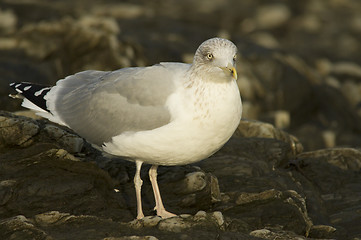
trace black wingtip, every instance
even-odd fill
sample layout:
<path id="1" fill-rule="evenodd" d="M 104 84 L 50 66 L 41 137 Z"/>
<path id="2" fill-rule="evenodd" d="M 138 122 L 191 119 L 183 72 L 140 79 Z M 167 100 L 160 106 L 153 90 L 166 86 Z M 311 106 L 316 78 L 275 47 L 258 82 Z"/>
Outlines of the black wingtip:
<path id="1" fill-rule="evenodd" d="M 50 91 L 51 87 L 47 86 L 41 85 L 25 82 L 13 82 L 15 83 L 10 83 L 9 86 L 13 88 L 16 92 L 26 98 L 33 103 L 44 110 L 49 111 L 47 108 L 46 104 L 45 95 Z"/>

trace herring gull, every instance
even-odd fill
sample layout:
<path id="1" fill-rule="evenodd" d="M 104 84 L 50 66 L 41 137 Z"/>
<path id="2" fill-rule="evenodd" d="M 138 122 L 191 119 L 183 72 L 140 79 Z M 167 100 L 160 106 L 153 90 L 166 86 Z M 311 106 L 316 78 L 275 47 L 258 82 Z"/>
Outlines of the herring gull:
<path id="1" fill-rule="evenodd" d="M 36 111 L 39 115 L 59 124 L 67 126 L 89 142 L 106 153 L 121 157 L 136 163 L 136 171 L 134 179 L 137 203 L 137 220 L 145 217 L 142 210 L 141 191 L 142 181 L 140 177 L 140 170 L 143 163 L 151 164 L 149 175 L 155 198 L 155 208 L 157 215 L 163 218 L 171 217 L 176 215 L 165 210 L 157 182 L 157 171 L 158 165 L 181 165 L 193 163 L 209 157 L 223 146 L 233 134 L 241 119 L 242 105 L 239 90 L 236 82 L 237 74 L 235 67 L 237 50 L 236 46 L 229 40 L 218 38 L 212 38 L 202 43 L 196 50 L 192 64 L 164 62 L 148 67 L 137 67 L 125 68 L 114 71 L 100 71 L 90 70 L 77 73 L 58 81 L 54 87 L 46 87 L 31 83 L 15 83 L 9 84 L 24 98 L 22 106 Z"/>

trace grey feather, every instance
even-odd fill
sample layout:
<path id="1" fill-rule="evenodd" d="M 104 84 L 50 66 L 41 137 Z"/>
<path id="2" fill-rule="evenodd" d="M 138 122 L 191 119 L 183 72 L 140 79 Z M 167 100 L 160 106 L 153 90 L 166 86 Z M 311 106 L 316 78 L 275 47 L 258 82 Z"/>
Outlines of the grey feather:
<path id="1" fill-rule="evenodd" d="M 155 129 L 169 123 L 171 118 L 170 113 L 165 104 L 168 96 L 175 91 L 175 80 L 177 73 L 183 73 L 189 68 L 188 64 L 163 63 L 149 67 L 126 68 L 111 72 L 95 71 L 84 71 L 68 77 L 58 82 L 56 86 L 49 93 L 48 101 L 54 101 L 54 110 L 62 121 L 80 135 L 92 143 L 100 146 L 102 143 L 110 141 L 112 137 L 128 131 L 139 131 Z"/>

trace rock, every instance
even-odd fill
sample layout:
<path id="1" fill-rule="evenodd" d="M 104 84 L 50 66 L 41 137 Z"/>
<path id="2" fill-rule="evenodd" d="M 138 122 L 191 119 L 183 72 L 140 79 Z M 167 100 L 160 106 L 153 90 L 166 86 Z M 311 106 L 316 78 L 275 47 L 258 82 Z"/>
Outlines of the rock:
<path id="1" fill-rule="evenodd" d="M 30 119 L 22 118 L 21 117 L 17 118 L 13 118 L 7 114 L 5 115 L 0 115 L 0 147 L 15 146 L 28 146 L 33 143 L 32 137 L 39 133 L 39 127 L 36 122 Z"/>
<path id="2" fill-rule="evenodd" d="M 259 8 L 257 12 L 256 19 L 257 24 L 259 28 L 263 28 L 267 29 L 272 28 L 279 27 L 283 24 L 287 22 L 291 15 L 291 13 L 287 6 L 282 4 L 274 4 L 272 5 L 266 5 Z"/>
<path id="3" fill-rule="evenodd" d="M 111 6 L 107 5 L 105 6 L 101 4 L 98 5 L 91 10 L 95 13 L 92 13 L 99 16 L 111 16 L 116 18 L 125 19 L 132 19 L 146 15 L 148 11 L 139 5 L 126 3 L 119 3 L 117 4 L 112 4 Z"/>
<path id="4" fill-rule="evenodd" d="M 312 225 L 312 222 L 307 213 L 307 207 L 306 209 L 305 199 L 300 196 L 296 191 L 288 191 L 282 192 L 275 190 L 269 190 L 259 193 L 242 193 L 236 198 L 234 207 L 228 209 L 225 213 L 229 216 L 244 216 L 246 222 L 251 225 L 255 225 L 260 224 L 260 226 L 282 226 L 283 229 L 294 232 L 298 234 L 307 236 Z M 257 206 L 251 209 L 250 206 Z"/>
<path id="5" fill-rule="evenodd" d="M 182 200 L 182 206 L 195 207 L 199 209 L 208 209 L 221 200 L 219 187 L 217 178 L 212 174 L 208 173 L 203 175 L 201 178 L 196 180 L 199 184 L 198 183 L 195 189 L 194 183 L 191 183 L 191 188 L 186 189 L 186 192 L 182 192 L 184 184 L 179 186 L 180 191 L 176 191 L 179 193 L 187 194 Z M 187 182 L 188 187 L 190 183 L 187 177 L 183 182 Z M 189 192 L 191 190 L 194 192 Z"/>
<path id="6" fill-rule="evenodd" d="M 76 153 L 80 152 L 82 148 L 84 143 L 83 139 L 76 135 L 62 129 L 54 125 L 48 124 L 44 126 L 40 123 L 32 119 L 3 112 L 0 112 L 0 146 L 6 147 L 15 146 L 23 147 L 30 146 L 38 137 L 42 142 L 52 141 L 60 147 L 65 149 L 71 153 Z"/>
<path id="7" fill-rule="evenodd" d="M 201 172 L 191 172 L 193 173 L 188 173 L 185 177 L 183 181 L 183 186 L 179 188 L 181 188 L 181 193 L 187 194 L 196 192 L 201 190 L 205 188 L 207 184 L 205 178 L 206 178 L 205 173 Z"/>
<path id="8" fill-rule="evenodd" d="M 136 219 L 130 222 L 129 225 L 131 227 L 135 229 L 140 229 L 144 227 L 153 227 L 158 225 L 158 224 L 162 219 L 161 217 L 155 216 L 145 216 L 144 218 L 140 219 Z"/>
<path id="9" fill-rule="evenodd" d="M 123 237 L 111 237 L 103 238 L 103 240 L 157 240 L 159 239 L 153 236 L 125 236 Z"/>
<path id="10" fill-rule="evenodd" d="M 55 140 L 61 147 L 65 149 L 71 153 L 76 153 L 80 152 L 82 148 L 84 143 L 83 139 L 78 136 L 69 133 L 53 125 L 48 124 L 47 123 L 43 129 L 41 130 L 45 131 L 45 133 L 49 135 L 49 137 Z"/>
<path id="11" fill-rule="evenodd" d="M 269 138 L 277 139 L 289 144 L 295 154 L 301 153 L 303 151 L 303 147 L 297 138 L 281 130 L 274 127 L 273 125 L 258 121 L 242 120 L 239 125 L 234 135 L 236 136 L 245 137 Z"/>
<path id="12" fill-rule="evenodd" d="M 361 219 L 356 212 L 360 205 L 358 202 L 360 191 L 358 184 L 361 180 L 358 173 L 360 169 L 359 157 L 360 151 L 355 149 L 341 148 L 327 149 L 301 154 L 298 159 L 302 163 L 301 172 L 294 174 L 294 178 L 304 184 L 305 180 L 302 180 L 299 175 L 300 174 L 307 179 L 306 181 L 314 185 L 319 189 L 320 199 L 316 200 L 312 194 L 313 189 L 308 184 L 304 187 L 309 190 L 304 192 L 309 200 L 314 199 L 313 201 L 320 201 L 324 208 L 321 212 L 319 207 L 315 209 L 309 208 L 310 217 L 314 219 L 314 225 L 326 225 L 336 229 L 332 238 L 339 238 L 339 236 L 345 236 L 346 227 L 349 235 L 349 237 L 356 236 L 358 231 L 354 228 Z M 313 216 L 316 210 L 319 217 Z M 320 218 L 323 214 L 329 217 Z M 342 212 L 338 210 L 342 208 Z"/>
<path id="13" fill-rule="evenodd" d="M 31 57 L 41 60 L 47 59 L 49 60 L 58 61 L 58 75 L 63 76 L 69 75 L 82 70 L 89 69 L 95 69 L 112 70 L 121 67 L 128 67 L 135 63 L 135 51 L 127 42 L 122 43 L 118 42 L 116 37 L 119 32 L 119 28 L 114 18 L 104 17 L 84 16 L 79 19 L 74 19 L 67 17 L 57 22 L 43 22 L 25 25 L 18 33 L 19 47 L 25 51 Z M 138 65 L 145 65 L 139 57 L 136 61 Z M 64 41 L 55 36 L 62 35 Z M 97 58 L 97 63 L 91 60 Z M 69 59 L 74 59 L 74 61 L 69 62 Z"/>
<path id="14" fill-rule="evenodd" d="M 174 217 L 172 218 L 166 219 L 162 221 L 158 224 L 158 229 L 164 231 L 176 232 L 179 233 L 183 231 L 188 228 L 192 228 L 192 224 L 188 222 L 187 223 L 184 219 L 176 217 Z"/>
<path id="15" fill-rule="evenodd" d="M 204 211 L 198 211 L 194 216 L 194 220 L 196 221 L 205 220 L 207 216 L 207 213 Z"/>
<path id="16" fill-rule="evenodd" d="M 12 33 L 15 31 L 17 22 L 17 16 L 10 10 L 1 10 L 0 8 L 0 31 L 7 34 Z"/>
<path id="17" fill-rule="evenodd" d="M 346 171 L 348 170 L 355 171 L 359 171 L 361 168 L 361 153 L 359 149 L 347 148 L 333 148 L 331 149 L 326 149 L 315 151 L 302 153 L 298 157 L 302 159 L 305 158 L 320 158 L 332 165 Z"/>
<path id="18" fill-rule="evenodd" d="M 2 239 L 34 239 L 49 240 L 53 239 L 53 238 L 47 235 L 45 231 L 42 230 L 37 228 L 31 221 L 24 216 L 23 215 L 20 215 L 9 218 L 0 220 L 0 227 Z"/>
<path id="19" fill-rule="evenodd" d="M 355 63 L 349 62 L 340 62 L 332 65 L 331 72 L 337 75 L 344 75 L 352 77 L 361 78 L 361 66 Z"/>
<path id="20" fill-rule="evenodd" d="M 271 35 L 265 32 L 261 32 L 257 33 L 254 33 L 250 36 L 253 41 L 261 46 L 265 47 L 266 48 L 278 48 L 279 46 L 279 42 Z"/>
<path id="21" fill-rule="evenodd" d="M 56 224 L 62 223 L 66 221 L 71 218 L 70 214 L 66 213 L 61 213 L 57 211 L 52 211 L 44 213 L 35 215 L 34 218 L 35 222 L 41 226 L 46 227 L 46 226 L 50 226 Z"/>
<path id="22" fill-rule="evenodd" d="M 262 239 L 267 239 L 271 240 L 275 239 L 286 240 L 299 240 L 306 239 L 305 237 L 298 235 L 294 234 L 293 232 L 281 230 L 271 230 L 273 231 L 266 229 L 259 229 L 251 232 L 250 233 L 251 236 L 258 237 Z"/>
<path id="23" fill-rule="evenodd" d="M 213 212 L 213 217 L 214 217 L 216 221 L 219 226 L 222 226 L 225 222 L 223 215 L 220 211 L 217 211 Z"/>
<path id="24" fill-rule="evenodd" d="M 336 230 L 337 229 L 331 226 L 323 225 L 315 225 L 311 227 L 309 237 L 314 238 L 323 238 L 323 239 L 327 238 L 327 239 L 335 237 L 334 236 L 334 234 Z"/>

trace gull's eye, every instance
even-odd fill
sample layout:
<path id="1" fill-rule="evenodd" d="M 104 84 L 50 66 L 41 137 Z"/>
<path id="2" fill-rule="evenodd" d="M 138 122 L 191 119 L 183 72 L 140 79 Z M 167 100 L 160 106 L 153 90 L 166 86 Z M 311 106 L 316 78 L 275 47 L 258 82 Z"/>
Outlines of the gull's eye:
<path id="1" fill-rule="evenodd" d="M 237 55 L 234 55 L 233 59 L 234 63 L 237 59 Z"/>
<path id="2" fill-rule="evenodd" d="M 210 60 L 212 60 L 214 58 L 213 54 L 209 53 L 207 55 L 207 59 Z"/>

